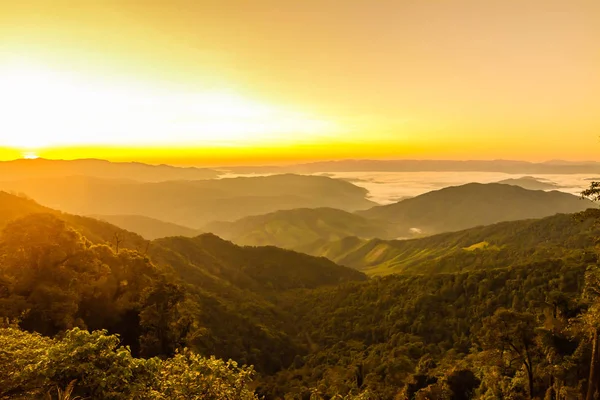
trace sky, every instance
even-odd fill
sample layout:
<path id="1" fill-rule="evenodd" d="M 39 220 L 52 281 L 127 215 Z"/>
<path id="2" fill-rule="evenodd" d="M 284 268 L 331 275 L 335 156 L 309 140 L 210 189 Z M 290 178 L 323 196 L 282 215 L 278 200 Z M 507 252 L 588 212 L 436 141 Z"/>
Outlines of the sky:
<path id="1" fill-rule="evenodd" d="M 418 1 L 316 0 L 191 1 L 127 0 L 70 1 L 51 0 L 0 1 L 0 159 L 41 156 L 47 158 L 97 158 L 202 165 L 288 162 L 351 158 L 594 160 L 600 149 L 600 2 L 596 0 L 445 0 Z"/>

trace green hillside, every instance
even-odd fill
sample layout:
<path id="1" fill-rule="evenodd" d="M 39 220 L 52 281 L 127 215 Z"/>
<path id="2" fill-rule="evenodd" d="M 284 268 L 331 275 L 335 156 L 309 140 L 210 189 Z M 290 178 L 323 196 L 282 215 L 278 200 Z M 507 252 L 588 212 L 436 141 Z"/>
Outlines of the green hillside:
<path id="1" fill-rule="evenodd" d="M 0 318 L 13 320 L 12 326 L 0 325 L 0 398 L 36 398 L 55 387 L 64 388 L 75 378 L 74 394 L 91 398 L 157 398 L 152 393 L 169 390 L 177 398 L 191 397 L 190 390 L 202 391 L 204 398 L 324 399 L 419 399 L 560 398 L 580 398 L 586 396 L 591 366 L 598 357 L 592 345 L 598 322 L 596 291 L 600 284 L 600 270 L 594 249 L 599 233 L 597 209 L 579 216 L 559 215 L 538 220 L 515 221 L 405 241 L 363 240 L 351 237 L 319 245 L 350 260 L 354 257 L 377 261 L 379 257 L 396 254 L 394 271 L 403 273 L 371 278 L 325 259 L 273 247 L 241 247 L 208 233 L 193 238 L 173 237 L 149 241 L 105 222 L 46 209 L 29 200 L 2 193 L 0 247 Z M 202 357 L 213 356 L 256 367 L 255 381 L 249 385 L 251 370 Z"/>
<path id="2" fill-rule="evenodd" d="M 560 391 L 576 399 L 585 394 L 586 388 L 582 383 L 587 377 L 591 346 L 576 317 L 585 315 L 586 303 L 581 297 L 587 263 L 546 260 L 535 264 L 458 273 L 409 276 L 396 275 L 306 293 L 290 308 L 300 328 L 298 335 L 307 337 L 314 349 L 309 355 L 295 361 L 291 367 L 268 379 L 263 389 L 281 399 L 285 393 L 310 393 L 313 387 L 323 397 L 360 390 L 372 392 L 372 399 L 529 399 L 527 378 L 524 374 L 523 357 L 529 357 L 533 367 L 533 397 L 554 396 Z M 512 343 L 518 350 L 507 348 Z"/>
<path id="3" fill-rule="evenodd" d="M 412 229 L 427 234 L 461 230 L 482 225 L 487 225 L 505 221 L 547 217 L 559 213 L 572 213 L 595 207 L 591 202 L 566 193 L 555 191 L 551 192 L 527 190 L 517 186 L 494 183 L 488 184 L 471 183 L 465 185 L 445 188 L 389 205 L 375 207 L 357 214 L 372 219 L 381 220 L 396 224 L 399 237 L 410 237 Z"/>
<path id="4" fill-rule="evenodd" d="M 336 240 L 351 236 L 357 236 L 367 238 L 394 238 L 392 226 L 379 221 L 373 221 L 351 213 L 336 209 L 328 208 L 306 209 L 307 208 L 278 211 L 263 215 L 247 217 L 233 222 L 218 222 L 207 225 L 204 229 L 241 245 L 271 245 L 286 248 L 295 249 L 320 239 L 329 240 Z"/>
<path id="5" fill-rule="evenodd" d="M 458 272 L 467 269 L 481 269 L 534 262 L 553 257 L 569 256 L 576 258 L 595 251 L 595 237 L 600 235 L 600 230 L 595 224 L 593 216 L 597 214 L 597 210 L 591 209 L 578 217 L 572 214 L 562 214 L 537 220 L 509 221 L 487 226 L 473 228 L 457 232 L 446 233 L 417 239 L 387 241 L 378 239 L 364 240 L 356 238 L 347 238 L 335 242 L 319 241 L 298 249 L 309 254 L 326 257 L 340 264 L 357 269 L 372 275 L 385 275 L 393 273 L 417 273 Z"/>
<path id="6" fill-rule="evenodd" d="M 9 293 L 2 312 L 3 317 L 16 318 L 28 309 L 23 327 L 46 334 L 52 334 L 76 326 L 94 329 L 105 328 L 114 333 L 119 333 L 135 354 L 165 354 L 183 343 L 201 353 L 254 365 L 260 371 L 275 371 L 290 363 L 294 355 L 304 352 L 301 345 L 292 341 L 285 329 L 286 315 L 274 305 L 273 294 L 297 288 L 311 288 L 355 280 L 366 280 L 365 276 L 357 271 L 339 266 L 326 259 L 271 247 L 261 248 L 241 248 L 210 234 L 194 238 L 174 237 L 150 242 L 135 234 L 98 220 L 61 213 L 38 206 L 32 201 L 3 193 L 0 205 L 4 217 L 0 222 L 5 231 L 0 237 L 2 293 Z M 185 325 L 162 328 L 169 330 L 169 344 L 154 344 L 144 351 L 140 317 L 144 312 L 144 297 L 154 290 L 162 291 L 157 298 L 173 296 L 177 299 L 170 308 L 176 320 Z M 74 279 L 79 283 L 66 295 L 61 294 L 64 283 Z M 28 272 L 35 264 L 44 267 L 33 275 Z M 54 267 L 64 270 L 64 274 L 53 274 Z M 48 258 L 38 259 L 36 253 Z M 41 291 L 31 290 L 33 284 Z"/>

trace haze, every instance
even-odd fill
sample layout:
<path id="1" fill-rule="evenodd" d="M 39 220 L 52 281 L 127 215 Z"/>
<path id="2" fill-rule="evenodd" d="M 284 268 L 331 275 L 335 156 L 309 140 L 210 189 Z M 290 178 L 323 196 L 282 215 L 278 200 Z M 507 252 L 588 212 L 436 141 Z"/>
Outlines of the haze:
<path id="1" fill-rule="evenodd" d="M 215 400 L 585 400 L 600 399 L 600 14 L 599 0 L 0 0 L 0 399 Z"/>
<path id="2" fill-rule="evenodd" d="M 389 1 L 216 2 L 204 1 L 144 2 L 124 0 L 95 2 L 40 1 L 4 2 L 0 7 L 0 103 L 4 116 L 0 122 L 0 159 L 35 157 L 75 159 L 89 157 L 202 165 L 290 162 L 302 160 L 356 158 L 528 159 L 593 159 L 598 150 L 600 102 L 594 101 L 600 89 L 600 3 L 589 0 L 475 1 L 427 2 Z"/>

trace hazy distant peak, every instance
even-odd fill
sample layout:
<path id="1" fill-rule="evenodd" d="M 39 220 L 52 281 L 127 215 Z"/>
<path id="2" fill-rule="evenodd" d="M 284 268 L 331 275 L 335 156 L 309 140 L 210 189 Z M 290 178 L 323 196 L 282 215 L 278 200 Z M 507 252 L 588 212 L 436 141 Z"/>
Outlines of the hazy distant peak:
<path id="1" fill-rule="evenodd" d="M 190 167 L 180 167 L 165 165 L 153 165 L 136 162 L 113 162 L 99 159 L 53 160 L 39 158 L 37 159 L 24 159 L 0 162 L 0 176 L 8 177 L 12 180 L 25 179 L 61 178 L 67 176 L 77 175 L 108 179 L 122 179 L 153 182 L 169 180 L 190 179 L 196 180 L 201 179 L 210 179 L 218 177 L 220 173 L 213 169 Z"/>
<path id="2" fill-rule="evenodd" d="M 522 187 L 522 188 L 532 190 L 545 190 L 558 189 L 562 187 L 546 179 L 538 178 L 531 176 L 524 176 L 520 178 L 512 178 L 499 181 L 497 183 L 510 185 Z"/>
<path id="3" fill-rule="evenodd" d="M 412 228 L 416 228 L 427 234 L 459 230 L 481 225 L 487 225 L 503 221 L 545 217 L 560 213 L 570 213 L 582 211 L 595 205 L 589 201 L 583 201 L 576 196 L 567 193 L 556 191 L 528 190 L 518 186 L 496 183 L 470 183 L 468 184 L 448 187 L 430 192 L 393 204 L 374 207 L 370 210 L 358 212 L 358 214 L 368 218 L 391 222 L 404 229 L 408 237 Z"/>
<path id="4" fill-rule="evenodd" d="M 227 170 L 238 173 L 247 173 L 258 172 L 262 173 L 275 172 L 279 173 L 286 172 L 309 173 L 344 172 L 424 172 L 441 171 L 464 172 L 498 172 L 514 174 L 546 174 L 600 173 L 600 163 L 584 161 L 550 161 L 537 163 L 525 161 L 500 159 L 494 160 L 428 160 L 408 159 L 386 160 L 360 159 L 349 159 L 345 160 L 319 161 L 310 163 L 282 166 L 252 166 L 228 167 Z"/>

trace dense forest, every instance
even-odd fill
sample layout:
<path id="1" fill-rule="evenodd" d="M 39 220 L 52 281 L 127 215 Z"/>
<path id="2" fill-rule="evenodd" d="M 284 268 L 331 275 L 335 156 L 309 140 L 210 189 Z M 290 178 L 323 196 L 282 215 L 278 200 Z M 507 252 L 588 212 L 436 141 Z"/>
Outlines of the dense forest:
<path id="1" fill-rule="evenodd" d="M 320 240 L 304 246 L 299 246 L 297 250 L 317 256 L 324 256 L 340 264 L 360 270 L 371 275 L 384 275 L 394 273 L 412 274 L 419 273 L 454 272 L 484 268 L 495 268 L 541 261 L 551 258 L 582 258 L 586 253 L 594 252 L 595 238 L 600 236 L 600 229 L 595 221 L 599 215 L 597 209 L 590 209 L 578 214 L 576 219 L 573 214 L 559 214 L 541 219 L 533 219 L 505 222 L 410 240 L 390 240 L 372 239 L 368 240 L 355 237 L 348 237 L 335 241 Z"/>
<path id="2" fill-rule="evenodd" d="M 24 198 L 0 192 L 0 317 L 0 398 L 64 398 L 66 392 L 83 398 L 264 399 L 325 399 L 342 398 L 381 399 L 593 399 L 599 389 L 600 271 L 596 257 L 597 211 L 506 223 L 391 244 L 414 256 L 401 273 L 374 278 L 323 258 L 272 247 L 240 247 L 211 234 L 148 240 L 105 222 L 48 209 Z"/>

